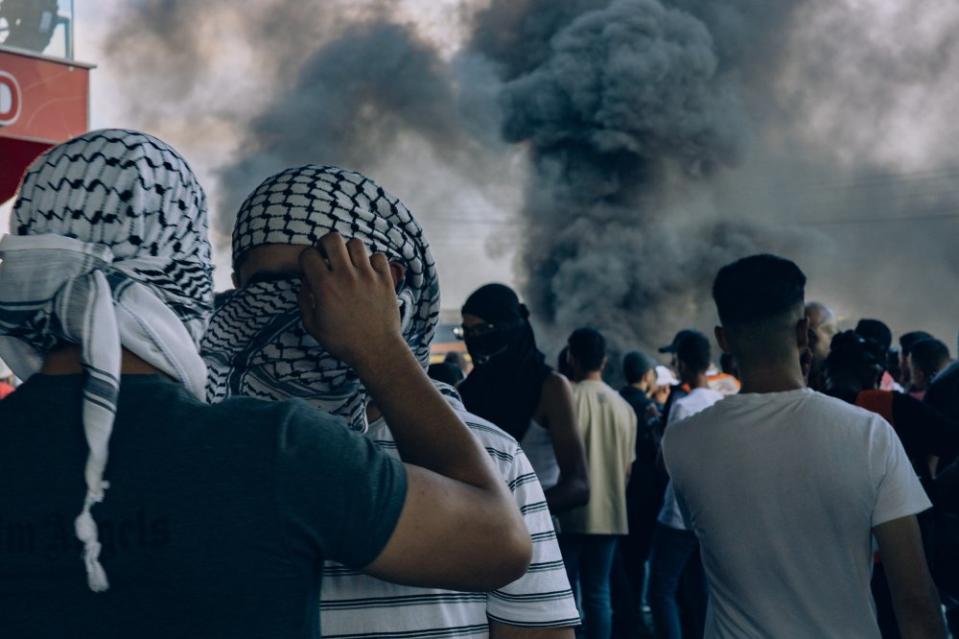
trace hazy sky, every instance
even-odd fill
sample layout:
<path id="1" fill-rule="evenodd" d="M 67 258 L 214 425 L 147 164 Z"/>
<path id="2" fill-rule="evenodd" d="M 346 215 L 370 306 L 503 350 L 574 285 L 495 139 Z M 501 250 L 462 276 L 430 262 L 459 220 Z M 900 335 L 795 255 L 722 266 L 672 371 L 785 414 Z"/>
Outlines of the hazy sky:
<path id="1" fill-rule="evenodd" d="M 792 60 L 773 81 L 782 103 L 792 109 L 792 127 L 804 130 L 805 142 L 833 156 L 840 166 L 854 167 L 864 162 L 890 172 L 890 195 L 882 204 L 896 217 L 911 210 L 901 187 L 923 187 L 926 195 L 948 202 L 941 215 L 910 223 L 899 236 L 897 222 L 847 221 L 835 226 L 810 224 L 807 228 L 824 240 L 824 264 L 811 264 L 810 296 L 825 299 L 851 320 L 858 314 L 890 316 L 895 329 L 906 329 L 904 317 L 919 317 L 953 343 L 955 305 L 936 309 L 937 291 L 955 288 L 955 264 L 943 264 L 942 254 L 925 250 L 929 240 L 953 236 L 958 207 L 952 184 L 959 174 L 959 130 L 953 123 L 959 108 L 959 51 L 954 34 L 959 32 L 959 4 L 951 0 L 925 0 L 918 11 L 914 0 L 810 0 L 795 31 L 782 39 Z M 211 73 L 187 97 L 150 94 L 151 109 L 141 109 L 144 96 L 131 93 L 116 49 L 107 55 L 104 46 L 126 4 L 105 0 L 77 0 L 76 58 L 99 65 L 92 73 L 91 127 L 136 127 L 161 136 L 185 154 L 208 189 L 212 210 L 217 210 L 217 169 L 230 163 L 240 136 L 222 119 L 203 116 L 237 104 L 259 105 L 268 101 L 271 83 L 257 67 L 258 55 L 232 32 L 228 19 L 204 25 L 210 36 L 204 51 L 213 61 Z M 438 259 L 446 308 L 457 308 L 470 290 L 490 280 L 513 280 L 515 247 L 511 223 L 520 204 L 527 165 L 522 147 L 504 154 L 495 169 L 500 179 L 477 185 L 468 176 L 444 171 L 444 160 L 414 138 L 401 141 L 383 174 L 370 175 L 403 199 L 423 222 Z M 734 195 L 749 191 L 749 206 L 822 210 L 821 218 L 829 223 L 854 199 L 859 210 L 870 207 L 866 194 L 836 175 L 803 186 L 814 171 L 802 166 L 797 182 L 751 184 L 769 156 L 747 156 L 741 169 L 724 177 L 721 186 Z M 386 4 L 372 0 L 326 0 L 319 6 L 344 14 L 386 5 L 398 21 L 409 22 L 450 57 L 463 41 L 463 7 L 483 5 L 482 0 L 399 0 Z M 934 284 L 913 277 L 916 286 L 889 290 L 886 274 L 908 268 L 934 279 Z M 869 244 L 870 258 L 834 268 L 846 247 Z M 218 249 L 216 279 L 220 289 L 229 285 L 228 254 Z M 157 86 L 165 87 L 164 73 L 177 73 L 159 60 L 154 68 Z M 429 188 L 423 188 L 423 174 L 443 176 Z M 805 198 L 802 206 L 782 200 Z M 928 271 L 918 262 L 929 255 Z M 868 198 L 883 197 L 870 188 Z M 213 241 L 222 248 L 225 237 Z"/>

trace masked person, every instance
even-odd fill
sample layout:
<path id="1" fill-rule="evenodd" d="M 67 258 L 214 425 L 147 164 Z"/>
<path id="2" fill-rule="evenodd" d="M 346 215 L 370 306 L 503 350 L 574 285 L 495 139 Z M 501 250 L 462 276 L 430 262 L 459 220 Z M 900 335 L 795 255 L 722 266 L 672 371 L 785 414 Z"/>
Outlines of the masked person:
<path id="1" fill-rule="evenodd" d="M 209 396 L 214 403 L 236 395 L 249 394 L 270 399 L 300 398 L 319 411 L 341 416 L 345 427 L 360 431 L 390 455 L 417 455 L 419 443 L 410 441 L 382 408 L 352 364 L 337 354 L 340 346 L 334 337 L 319 344 L 299 322 L 300 277 L 299 254 L 332 230 L 348 237 L 351 256 L 371 250 L 385 255 L 393 289 L 393 306 L 399 309 L 402 337 L 421 372 L 426 369 L 439 309 L 439 281 L 426 237 L 408 209 L 373 181 L 357 173 L 330 166 L 307 165 L 288 169 L 263 181 L 240 207 L 233 236 L 234 280 L 238 287 L 213 316 L 202 350 L 210 369 Z M 464 410 L 453 388 L 443 386 L 447 402 L 489 453 L 500 481 L 523 511 L 524 533 L 533 540 L 533 562 L 528 573 L 500 589 L 486 593 L 464 593 L 393 584 L 360 574 L 354 568 L 328 562 L 324 572 L 321 607 L 324 636 L 483 636 L 510 633 L 511 637 L 539 631 L 545 637 L 571 637 L 578 618 L 543 494 L 521 449 L 512 437 Z M 460 559 L 447 553 L 443 543 L 435 547 L 446 558 L 418 559 L 429 564 L 457 563 Z M 341 303 L 338 298 L 318 297 L 317 307 L 335 307 Z M 344 311 L 338 315 L 341 331 L 357 320 Z M 450 448 L 444 465 L 458 467 L 458 452 Z M 450 536 L 473 536 L 467 525 Z M 457 554 L 472 554 L 457 541 Z M 487 531 L 494 543 L 501 533 Z"/>
<path id="2" fill-rule="evenodd" d="M 485 589 L 507 583 L 525 570 L 530 544 L 513 501 L 474 440 L 423 374 L 401 337 L 395 299 L 382 256 L 352 265 L 342 242 L 326 242 L 328 267 L 314 250 L 302 257 L 310 284 L 304 294 L 304 320 L 314 333 L 335 343 L 406 438 L 420 467 L 405 466 L 324 414 L 297 403 L 235 399 L 213 407 L 204 402 L 206 371 L 198 350 L 213 298 L 205 196 L 188 165 L 176 151 L 151 136 L 122 129 L 90 132 L 45 152 L 27 173 L 14 209 L 11 234 L 0 242 L 0 354 L 25 384 L 0 404 L 0 611 L 0 636 L 24 638 L 83 637 L 317 637 L 320 564 L 326 557 L 394 579 Z M 343 314 L 356 319 L 345 329 L 330 328 L 331 321 Z M 436 463 L 438 450 L 454 454 L 457 464 Z M 340 300 L 336 308 L 317 307 L 311 299 Z"/>
<path id="3" fill-rule="evenodd" d="M 545 357 L 537 347 L 534 333 L 529 321 L 529 312 L 512 289 L 502 284 L 487 284 L 471 294 L 462 308 L 464 338 L 475 367 L 459 389 L 468 410 L 494 423 L 519 441 L 545 490 L 550 511 L 555 515 L 586 504 L 590 497 L 584 444 L 575 422 L 571 388 L 567 378 L 553 371 L 545 362 Z"/>

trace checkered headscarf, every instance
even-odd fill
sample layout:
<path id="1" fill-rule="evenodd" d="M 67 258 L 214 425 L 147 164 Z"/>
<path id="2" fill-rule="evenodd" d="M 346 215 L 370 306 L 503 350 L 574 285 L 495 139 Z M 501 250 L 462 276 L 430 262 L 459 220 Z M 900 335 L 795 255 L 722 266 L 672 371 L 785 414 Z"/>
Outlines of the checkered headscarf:
<path id="1" fill-rule="evenodd" d="M 363 241 L 372 252 L 380 252 L 407 270 L 398 292 L 404 338 L 425 369 L 429 363 L 429 350 L 439 315 L 439 287 L 434 261 L 421 228 L 401 201 L 361 174 L 334 167 L 307 165 L 289 169 L 265 180 L 241 205 L 233 236 L 233 261 L 235 271 L 249 249 L 268 244 L 316 246 L 321 237 L 332 231 Z M 365 431 L 367 394 L 355 372 L 320 346 L 303 328 L 297 301 L 299 279 L 257 282 L 233 292 L 214 314 L 202 347 L 209 371 L 208 398 L 213 403 L 234 395 L 247 395 L 268 399 L 302 398 L 323 410 L 345 418 L 352 428 Z"/>
<path id="2" fill-rule="evenodd" d="M 120 385 L 121 347 L 183 383 L 197 396 L 202 398 L 206 375 L 197 347 L 212 305 L 212 284 L 205 195 L 184 158 L 162 141 L 138 132 L 112 129 L 90 132 L 47 151 L 32 166 L 24 178 L 11 223 L 12 231 L 0 243 L 0 355 L 19 378 L 26 379 L 41 369 L 46 352 L 65 344 L 78 344 L 85 376 L 82 412 L 85 435 L 90 450 L 85 469 L 87 493 L 82 510 L 74 525 L 82 543 L 90 588 L 97 592 L 109 588 L 99 558 L 98 529 L 90 511 L 93 505 L 103 500 L 108 485 L 103 478 Z"/>

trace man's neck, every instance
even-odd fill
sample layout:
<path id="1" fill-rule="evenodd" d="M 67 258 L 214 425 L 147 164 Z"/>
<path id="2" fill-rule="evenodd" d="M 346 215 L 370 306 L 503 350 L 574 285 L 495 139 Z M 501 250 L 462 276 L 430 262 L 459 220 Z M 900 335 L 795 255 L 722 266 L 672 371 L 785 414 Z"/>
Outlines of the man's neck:
<path id="1" fill-rule="evenodd" d="M 48 353 L 40 372 L 46 375 L 68 375 L 79 374 L 83 372 L 81 357 L 81 350 L 79 346 L 68 346 Z M 121 358 L 121 373 L 129 375 L 142 375 L 163 374 L 161 371 L 126 349 L 122 349 Z"/>
<path id="2" fill-rule="evenodd" d="M 708 378 L 705 372 L 702 372 L 691 378 L 681 380 L 692 390 L 703 388 L 708 388 Z"/>
<path id="3" fill-rule="evenodd" d="M 580 381 L 593 381 L 602 382 L 602 371 L 591 371 L 585 373 L 582 377 Z"/>
<path id="4" fill-rule="evenodd" d="M 775 393 L 802 389 L 808 387 L 797 355 L 796 363 L 781 364 L 771 363 L 759 366 L 753 366 L 741 365 L 741 393 Z"/>

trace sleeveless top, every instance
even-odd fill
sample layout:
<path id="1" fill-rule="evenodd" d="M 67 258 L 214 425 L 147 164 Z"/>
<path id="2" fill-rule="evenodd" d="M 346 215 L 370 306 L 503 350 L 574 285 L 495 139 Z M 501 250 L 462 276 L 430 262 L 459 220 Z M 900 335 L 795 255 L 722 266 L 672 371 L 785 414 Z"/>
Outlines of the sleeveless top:
<path id="1" fill-rule="evenodd" d="M 560 477 L 560 469 L 555 454 L 551 433 L 536 421 L 532 420 L 529 428 L 520 443 L 540 482 L 544 491 L 548 490 L 558 484 Z"/>

